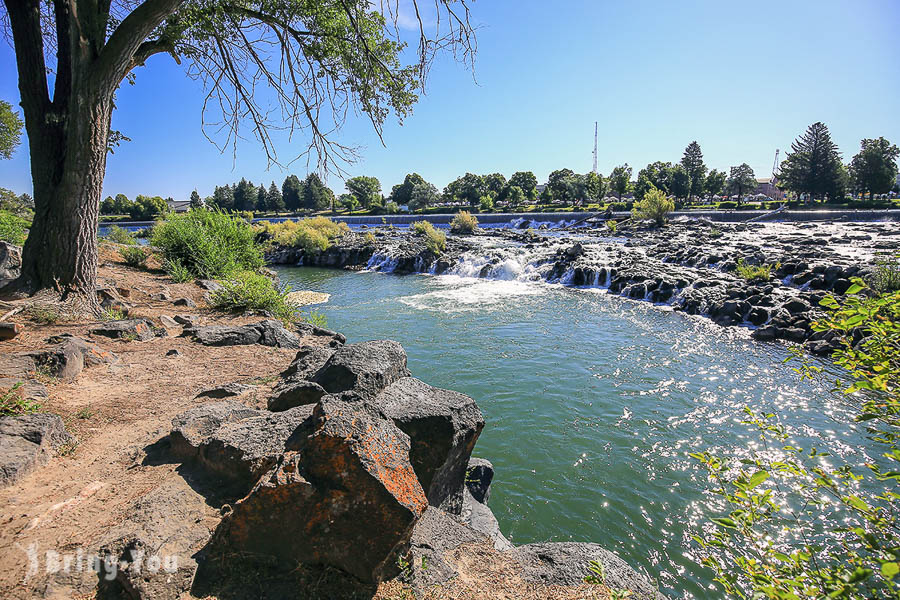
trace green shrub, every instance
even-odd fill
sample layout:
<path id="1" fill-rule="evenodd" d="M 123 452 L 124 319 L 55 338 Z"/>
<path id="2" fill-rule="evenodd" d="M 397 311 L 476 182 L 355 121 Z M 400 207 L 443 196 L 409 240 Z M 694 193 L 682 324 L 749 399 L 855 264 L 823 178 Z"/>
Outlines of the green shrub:
<path id="1" fill-rule="evenodd" d="M 477 226 L 478 222 L 476 217 L 466 211 L 461 211 L 455 215 L 450 224 L 450 229 L 452 233 L 459 233 L 470 234 L 474 232 Z"/>
<path id="2" fill-rule="evenodd" d="M 198 208 L 185 213 L 169 214 L 154 227 L 150 243 L 161 250 L 165 263 L 179 264 L 190 272 L 194 277 L 209 279 L 224 277 L 242 270 L 255 270 L 263 265 L 262 248 L 256 243 L 254 229 L 240 217 L 205 208 Z"/>
<path id="3" fill-rule="evenodd" d="M 4 241 L 12 244 L 21 246 L 24 242 L 27 236 L 27 231 L 29 224 L 27 220 L 8 211 L 0 211 L 0 241 Z"/>
<path id="4" fill-rule="evenodd" d="M 298 221 L 285 221 L 278 223 L 261 222 L 256 226 L 257 230 L 271 235 L 274 243 L 283 246 L 302 248 L 306 254 L 315 254 L 327 250 L 335 239 L 349 231 L 349 226 L 345 223 L 337 223 L 326 217 L 319 216 Z"/>
<path id="5" fill-rule="evenodd" d="M 668 214 L 674 209 L 674 205 L 673 201 L 667 198 L 664 192 L 659 190 L 654 187 L 645 194 L 643 199 L 636 202 L 632 210 L 633 217 L 640 220 L 650 219 L 660 226 L 666 222 Z"/>
<path id="6" fill-rule="evenodd" d="M 738 276 L 750 282 L 765 282 L 770 281 L 773 269 L 777 269 L 778 265 L 767 264 L 761 265 L 748 265 L 742 258 L 737 261 L 736 272 Z"/>
<path id="7" fill-rule="evenodd" d="M 164 269 L 173 281 L 177 283 L 185 283 L 194 279 L 193 275 L 179 260 L 175 259 L 170 261 L 166 260 L 163 265 Z"/>
<path id="8" fill-rule="evenodd" d="M 494 208 L 494 204 L 493 199 L 489 196 L 485 195 L 480 198 L 479 203 L 479 208 L 480 212 L 491 212 Z"/>
<path id="9" fill-rule="evenodd" d="M 373 233 L 371 232 L 367 232 L 364 237 L 365 240 L 367 244 L 371 245 L 375 245 L 376 241 L 376 239 Z"/>
<path id="10" fill-rule="evenodd" d="M 892 256 L 880 257 L 876 260 L 876 271 L 871 275 L 869 283 L 874 290 L 882 293 L 900 291 L 900 253 Z"/>
<path id="11" fill-rule="evenodd" d="M 738 208 L 738 203 L 734 201 L 724 201 L 717 203 L 716 208 L 720 210 L 729 210 Z"/>
<path id="12" fill-rule="evenodd" d="M 130 246 L 119 250 L 119 254 L 125 263 L 127 265 L 134 268 L 141 268 L 145 267 L 146 262 L 149 256 L 142 247 Z"/>
<path id="13" fill-rule="evenodd" d="M 607 228 L 610 233 L 615 234 L 617 230 L 617 225 L 618 225 L 617 221 L 610 219 L 612 220 L 607 220 L 605 224 Z"/>
<path id="14" fill-rule="evenodd" d="M 412 224 L 411 228 L 417 235 L 423 235 L 426 239 L 426 246 L 430 251 L 436 255 L 440 255 L 446 247 L 446 237 L 444 233 L 435 229 L 431 223 L 427 221 L 419 221 Z"/>
<path id="15" fill-rule="evenodd" d="M 384 208 L 384 212 L 387 214 L 395 214 L 399 212 L 399 208 L 398 204 L 392 201 L 390 201 L 385 203 Z"/>
<path id="16" fill-rule="evenodd" d="M 210 293 L 210 301 L 212 306 L 217 309 L 229 312 L 244 312 L 250 310 L 267 311 L 275 317 L 284 321 L 288 321 L 295 318 L 299 311 L 299 307 L 286 299 L 289 289 L 277 286 L 273 280 L 265 275 L 249 271 L 241 271 L 233 274 L 220 282 L 222 287 Z"/>
<path id="17" fill-rule="evenodd" d="M 103 237 L 108 241 L 124 245 L 135 245 L 137 242 L 133 234 L 127 230 L 116 225 L 113 225 L 108 228 L 106 233 Z"/>

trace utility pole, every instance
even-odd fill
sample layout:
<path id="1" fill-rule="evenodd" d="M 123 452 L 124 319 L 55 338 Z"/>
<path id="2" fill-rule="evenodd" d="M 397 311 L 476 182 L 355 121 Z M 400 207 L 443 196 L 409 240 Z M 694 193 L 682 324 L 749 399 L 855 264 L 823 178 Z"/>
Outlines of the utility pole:
<path id="1" fill-rule="evenodd" d="M 595 136 L 593 154 L 593 168 L 592 172 L 596 174 L 598 171 L 598 122 L 595 121 Z"/>

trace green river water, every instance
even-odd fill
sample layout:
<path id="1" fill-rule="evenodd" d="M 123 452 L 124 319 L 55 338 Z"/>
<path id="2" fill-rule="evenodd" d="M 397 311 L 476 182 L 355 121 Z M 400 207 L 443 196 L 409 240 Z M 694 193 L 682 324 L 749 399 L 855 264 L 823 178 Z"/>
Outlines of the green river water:
<path id="1" fill-rule="evenodd" d="M 515 544 L 542 541 L 590 541 L 600 543 L 658 581 L 662 592 L 673 598 L 720 598 L 709 572 L 696 564 L 690 535 L 711 516 L 703 472 L 686 453 L 712 448 L 742 456 L 757 439 L 741 421 L 745 405 L 778 413 L 794 428 L 796 445 L 817 445 L 856 463 L 863 461 L 868 443 L 852 421 L 853 408 L 847 398 L 831 392 L 829 383 L 804 381 L 783 360 L 790 354 L 784 346 L 752 342 L 745 329 L 725 328 L 657 306 L 589 290 L 517 281 L 495 281 L 449 276 L 378 274 L 304 268 L 281 268 L 278 276 L 291 287 L 330 293 L 331 301 L 315 308 L 327 317 L 329 328 L 343 332 L 351 342 L 389 338 L 404 344 L 413 375 L 433 385 L 458 390 L 476 399 L 487 421 L 474 454 L 492 460 L 496 471 L 490 503 L 504 534 Z"/>

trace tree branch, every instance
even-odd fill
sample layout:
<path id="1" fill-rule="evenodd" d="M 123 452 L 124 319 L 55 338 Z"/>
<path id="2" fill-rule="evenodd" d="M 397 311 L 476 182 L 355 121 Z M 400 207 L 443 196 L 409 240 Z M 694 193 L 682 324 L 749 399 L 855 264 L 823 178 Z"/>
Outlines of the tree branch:
<path id="1" fill-rule="evenodd" d="M 44 57 L 41 24 L 40 0 L 5 0 L 13 36 L 19 81 L 19 89 L 23 105 L 29 105 L 37 109 L 41 119 L 50 105 L 46 77 L 46 64 Z M 29 112 L 25 111 L 27 126 Z"/>

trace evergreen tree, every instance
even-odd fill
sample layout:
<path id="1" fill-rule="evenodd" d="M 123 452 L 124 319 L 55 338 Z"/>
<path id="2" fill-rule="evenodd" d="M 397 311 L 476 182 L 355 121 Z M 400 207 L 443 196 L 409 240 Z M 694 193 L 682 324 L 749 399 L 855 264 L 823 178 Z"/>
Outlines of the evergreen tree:
<path id="1" fill-rule="evenodd" d="M 681 163 L 689 176 L 690 180 L 690 196 L 702 196 L 704 189 L 704 182 L 707 171 L 706 165 L 704 164 L 702 152 L 698 142 L 692 141 L 685 149 Z"/>
<path id="2" fill-rule="evenodd" d="M 257 192 L 256 187 L 249 181 L 244 178 L 242 178 L 235 188 L 233 193 L 234 205 L 234 209 L 238 211 L 252 211 L 256 208 Z"/>
<path id="3" fill-rule="evenodd" d="M 332 206 L 332 202 L 334 198 L 334 194 L 322 181 L 318 174 L 314 173 L 310 173 L 305 180 L 303 186 L 303 198 L 302 203 L 303 207 L 309 210 L 318 211 L 324 210 Z"/>
<path id="4" fill-rule="evenodd" d="M 215 206 L 224 211 L 229 211 L 234 209 L 234 190 L 230 185 L 220 186 L 215 187 L 212 199 Z"/>
<path id="5" fill-rule="evenodd" d="M 266 197 L 266 209 L 271 212 L 279 213 L 285 211 L 285 206 L 281 190 L 277 186 L 274 181 L 272 181 L 268 190 Z"/>
<path id="6" fill-rule="evenodd" d="M 190 198 L 190 209 L 200 208 L 204 205 L 201 199 L 197 190 L 196 189 L 192 191 Z"/>
<path id="7" fill-rule="evenodd" d="M 851 161 L 849 169 L 854 189 L 861 194 L 870 193 L 870 198 L 875 194 L 881 194 L 889 192 L 896 183 L 898 171 L 897 159 L 900 154 L 900 149 L 881 136 L 877 139 L 862 139 L 861 144 L 861 150 Z"/>
<path id="8" fill-rule="evenodd" d="M 255 210 L 260 212 L 264 212 L 269 210 L 267 203 L 267 193 L 266 189 L 264 185 L 260 184 L 257 190 L 255 206 Z"/>
<path id="9" fill-rule="evenodd" d="M 303 193 L 303 184 L 297 176 L 292 174 L 285 178 L 282 187 L 282 194 L 283 202 L 287 210 L 294 212 L 299 211 L 302 205 Z"/>
<path id="10" fill-rule="evenodd" d="M 827 127 L 820 121 L 810 125 L 803 135 L 793 142 L 791 149 L 781 167 L 779 179 L 784 187 L 799 194 L 805 194 L 809 200 L 827 196 L 831 198 L 842 198 L 845 193 L 845 180 L 843 176 L 841 158 L 836 144 L 832 141 Z"/>

